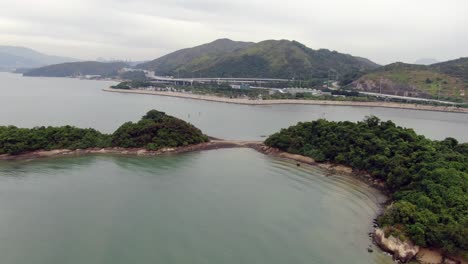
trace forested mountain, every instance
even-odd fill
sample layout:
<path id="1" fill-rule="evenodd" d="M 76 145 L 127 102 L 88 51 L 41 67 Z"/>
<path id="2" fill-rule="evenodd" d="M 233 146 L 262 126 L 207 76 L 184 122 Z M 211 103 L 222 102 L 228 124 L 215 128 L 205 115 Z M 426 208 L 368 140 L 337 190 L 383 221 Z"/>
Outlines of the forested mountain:
<path id="1" fill-rule="evenodd" d="M 363 76 L 353 83 L 350 87 L 360 90 L 372 92 L 380 92 L 390 94 L 428 98 L 451 99 L 453 100 L 464 101 L 468 100 L 468 58 L 460 58 L 460 59 L 434 64 L 428 66 L 402 63 L 395 63 L 381 67 Z"/>
<path id="2" fill-rule="evenodd" d="M 463 57 L 465 58 L 461 58 L 454 60 L 438 63 L 430 65 L 429 68 L 435 71 L 439 72 L 444 73 L 451 76 L 460 78 L 468 82 L 468 57 Z"/>
<path id="3" fill-rule="evenodd" d="M 234 41 L 227 39 L 219 39 L 212 42 L 191 48 L 182 49 L 148 62 L 137 65 L 136 68 L 151 70 L 156 72 L 161 75 L 169 75 L 175 73 L 179 70 L 185 68 L 189 65 L 197 65 L 212 61 L 213 59 L 236 50 L 239 49 L 249 47 L 255 43 L 247 42 Z"/>
<path id="4" fill-rule="evenodd" d="M 141 64 L 135 67 L 154 71 L 159 75 L 169 75 L 185 77 L 256 77 L 310 79 L 326 79 L 330 70 L 334 70 L 341 76 L 360 73 L 375 69 L 378 65 L 366 59 L 323 49 L 313 50 L 298 42 L 285 40 L 268 40 L 257 43 L 243 42 L 236 42 L 225 38 L 211 43 L 188 49 L 180 50 L 147 63 Z"/>
<path id="5" fill-rule="evenodd" d="M 84 62 L 78 62 L 57 64 L 43 67 L 31 70 L 24 73 L 25 76 L 35 76 L 58 77 L 65 77 L 85 75 L 99 75 L 104 77 L 111 76 L 116 76 L 121 68 L 129 67 L 126 63 L 122 62 L 110 62 L 108 63 L 92 61 L 88 61 Z"/>
<path id="6" fill-rule="evenodd" d="M 55 56 L 47 55 L 28 48 L 13 46 L 0 46 L 0 70 L 13 70 L 19 68 L 34 68 L 43 66 L 48 65 L 60 63 L 77 61 L 77 59 Z"/>

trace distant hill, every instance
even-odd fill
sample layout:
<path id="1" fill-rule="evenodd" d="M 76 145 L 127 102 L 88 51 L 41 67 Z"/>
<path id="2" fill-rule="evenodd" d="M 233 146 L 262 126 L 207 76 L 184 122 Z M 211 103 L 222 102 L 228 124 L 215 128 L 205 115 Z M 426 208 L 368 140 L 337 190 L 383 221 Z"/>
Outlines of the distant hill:
<path id="1" fill-rule="evenodd" d="M 434 64 L 440 62 L 435 59 L 431 58 L 422 58 L 417 60 L 413 63 L 415 64 L 420 65 L 429 65 Z"/>
<path id="2" fill-rule="evenodd" d="M 91 61 L 87 61 L 85 62 L 78 62 L 66 63 L 51 65 L 31 70 L 24 73 L 24 76 L 34 76 L 57 77 L 65 77 L 85 75 L 100 75 L 104 77 L 113 76 L 117 75 L 119 70 L 126 67 L 130 67 L 126 63 L 122 62 L 113 62 L 107 63 Z"/>
<path id="3" fill-rule="evenodd" d="M 192 48 L 180 50 L 149 62 L 135 66 L 138 68 L 155 71 L 157 75 L 168 75 L 184 77 L 256 77 L 310 79 L 326 79 L 330 70 L 334 70 L 342 77 L 352 74 L 358 74 L 378 67 L 378 65 L 366 59 L 323 49 L 313 50 L 296 41 L 280 40 L 268 40 L 257 43 L 245 42 L 238 42 L 227 39 L 221 39 L 213 42 Z"/>
<path id="4" fill-rule="evenodd" d="M 43 66 L 48 65 L 66 62 L 70 62 L 77 61 L 77 59 L 55 56 L 47 55 L 31 49 L 22 47 L 12 46 L 0 46 L 0 70 L 13 70 L 19 68 L 35 68 Z"/>
<path id="5" fill-rule="evenodd" d="M 463 57 L 465 58 L 460 58 L 458 59 L 445 62 L 437 63 L 429 66 L 430 69 L 443 73 L 447 74 L 451 76 L 456 77 L 463 79 L 467 82 L 468 82 L 468 57 Z"/>
<path id="6" fill-rule="evenodd" d="M 128 64 L 129 66 L 133 67 L 139 64 L 141 64 L 149 61 L 147 60 L 135 61 L 127 60 L 109 59 L 108 59 L 101 57 L 97 57 L 95 61 L 99 62 L 103 62 L 107 63 L 112 62 L 124 62 Z"/>
<path id="7" fill-rule="evenodd" d="M 380 92 L 380 88 L 383 92 L 381 93 L 426 98 L 433 98 L 446 99 L 460 101 L 468 101 L 468 58 L 460 58 L 460 59 L 434 64 L 428 66 L 402 63 L 395 63 L 381 67 L 363 76 L 353 83 L 351 87 L 361 90 L 371 92 Z"/>

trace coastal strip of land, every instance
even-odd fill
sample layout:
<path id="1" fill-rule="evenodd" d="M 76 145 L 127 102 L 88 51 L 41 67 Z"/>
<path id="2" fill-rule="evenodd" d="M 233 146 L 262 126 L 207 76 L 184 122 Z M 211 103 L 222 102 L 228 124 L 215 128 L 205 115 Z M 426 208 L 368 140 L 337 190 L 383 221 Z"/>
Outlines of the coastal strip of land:
<path id="1" fill-rule="evenodd" d="M 320 105 L 343 106 L 377 107 L 417 110 L 446 112 L 463 113 L 468 113 L 468 108 L 463 108 L 451 106 L 436 106 L 417 104 L 412 104 L 389 102 L 368 102 L 346 101 L 315 100 L 295 100 L 291 99 L 269 100 L 255 100 L 240 98 L 230 98 L 211 95 L 204 95 L 178 92 L 152 91 L 132 89 L 128 90 L 110 88 L 104 88 L 103 91 L 110 92 L 124 93 L 141 94 L 163 96 L 175 97 L 199 100 L 246 105 L 279 105 L 283 104 L 296 105 Z"/>

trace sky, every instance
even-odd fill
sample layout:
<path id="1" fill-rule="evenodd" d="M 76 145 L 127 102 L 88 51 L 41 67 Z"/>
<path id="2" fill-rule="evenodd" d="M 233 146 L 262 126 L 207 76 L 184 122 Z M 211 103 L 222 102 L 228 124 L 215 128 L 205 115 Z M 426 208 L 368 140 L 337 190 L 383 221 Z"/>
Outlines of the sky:
<path id="1" fill-rule="evenodd" d="M 397 61 L 412 63 L 421 58 L 434 58 L 440 61 L 468 57 L 468 0 L 75 0 L 0 0 L 0 45 L 11 45 L 29 47 L 48 54 L 72 57 L 80 59 L 93 60 L 99 57 L 132 60 L 150 60 L 179 49 L 195 46 L 221 38 L 229 38 L 233 40 L 257 42 L 268 39 L 283 39 L 296 40 L 314 49 L 324 48 L 367 58 L 383 65 Z"/>

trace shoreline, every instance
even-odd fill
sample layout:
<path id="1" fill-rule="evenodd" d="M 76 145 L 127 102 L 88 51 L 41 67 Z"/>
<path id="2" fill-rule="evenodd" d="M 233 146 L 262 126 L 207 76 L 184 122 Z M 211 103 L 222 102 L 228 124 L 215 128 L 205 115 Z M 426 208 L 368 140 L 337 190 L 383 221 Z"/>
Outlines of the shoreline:
<path id="1" fill-rule="evenodd" d="M 383 182 L 372 178 L 369 174 L 363 171 L 357 171 L 350 167 L 344 165 L 321 162 L 317 162 L 313 159 L 309 157 L 290 153 L 266 146 L 262 141 L 225 140 L 212 138 L 209 142 L 172 148 L 164 148 L 154 151 L 147 150 L 144 148 L 123 148 L 117 147 L 99 148 L 77 149 L 73 150 L 69 149 L 39 150 L 13 155 L 11 154 L 0 154 L 0 161 L 25 161 L 45 158 L 64 157 L 73 157 L 97 154 L 102 154 L 126 156 L 153 157 L 163 155 L 179 154 L 200 151 L 235 148 L 249 148 L 265 155 L 295 162 L 298 167 L 302 164 L 318 167 L 328 171 L 327 175 L 331 175 L 337 173 L 348 175 L 353 177 L 382 192 L 387 195 Z"/>
<path id="2" fill-rule="evenodd" d="M 108 154 L 112 155 L 135 156 L 148 157 L 157 156 L 165 154 L 178 154 L 198 151 L 231 148 L 247 147 L 249 145 L 262 144 L 261 142 L 251 141 L 235 141 L 211 140 L 211 141 L 194 145 L 191 145 L 173 148 L 163 148 L 158 150 L 152 151 L 142 148 L 123 148 L 117 147 L 99 148 L 77 149 L 73 150 L 69 149 L 39 150 L 18 154 L 17 155 L 5 154 L 0 155 L 0 161 L 8 161 L 31 160 L 45 158 L 75 156 L 80 156 L 94 154 Z"/>
<path id="3" fill-rule="evenodd" d="M 146 157 L 153 157 L 163 155 L 179 154 L 200 151 L 235 148 L 249 148 L 265 155 L 293 162 L 298 166 L 302 164 L 317 167 L 327 171 L 326 176 L 330 176 L 334 174 L 338 174 L 350 176 L 381 192 L 386 196 L 390 197 L 385 187 L 384 182 L 374 179 L 366 171 L 356 171 L 352 167 L 339 164 L 317 162 L 310 157 L 289 153 L 264 145 L 262 141 L 243 141 L 212 139 L 211 141 L 194 145 L 172 148 L 165 148 L 155 151 L 150 151 L 143 148 L 101 148 L 79 149 L 73 150 L 67 149 L 45 150 L 39 150 L 16 155 L 4 154 L 0 155 L 0 161 L 26 161 L 44 158 L 65 157 L 75 157 L 87 155 L 100 154 Z M 372 241 L 382 250 L 389 253 L 395 257 L 400 256 L 401 252 L 407 250 L 413 251 L 415 249 L 404 242 L 396 242 L 398 246 L 395 246 L 395 240 L 390 238 L 383 242 L 378 240 L 382 240 L 383 235 L 378 236 L 378 233 L 381 229 L 375 226 L 372 235 Z M 414 260 L 422 264 L 443 264 L 448 259 L 437 249 L 418 248 Z M 448 258 L 451 260 L 455 259 L 459 263 L 466 264 L 467 262 L 457 258 Z M 386 204 L 381 204 L 383 211 Z M 437 262 L 441 260 L 444 262 Z M 394 252 L 391 251 L 395 248 Z"/>
<path id="4" fill-rule="evenodd" d="M 211 139 L 209 142 L 172 148 L 164 148 L 153 151 L 142 148 L 123 148 L 117 147 L 99 148 L 77 149 L 73 150 L 69 149 L 39 150 L 13 155 L 11 154 L 0 154 L 0 161 L 25 161 L 45 158 L 64 157 L 73 157 L 97 154 L 103 154 L 127 156 L 152 157 L 163 155 L 179 154 L 200 151 L 235 148 L 249 148 L 265 155 L 295 162 L 298 167 L 302 164 L 318 167 L 328 171 L 327 175 L 338 173 L 352 176 L 362 181 L 372 187 L 377 189 L 385 194 L 384 183 L 374 179 L 367 173 L 363 171 L 357 171 L 350 167 L 344 165 L 321 162 L 317 162 L 313 159 L 309 157 L 290 153 L 266 146 L 262 141 L 223 140 L 221 139 Z"/>
<path id="5" fill-rule="evenodd" d="M 152 91 L 140 90 L 130 90 L 109 88 L 101 89 L 106 92 L 141 94 L 161 96 L 175 97 L 198 100 L 244 105 L 319 105 L 342 106 L 376 107 L 400 109 L 404 109 L 428 111 L 459 113 L 468 113 L 468 108 L 460 108 L 448 106 L 436 106 L 415 104 L 411 104 L 388 102 L 368 102 L 346 101 L 315 100 L 295 100 L 291 99 L 259 100 L 253 100 L 247 99 L 222 97 L 211 95 L 204 95 L 175 92 Z"/>

